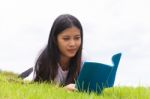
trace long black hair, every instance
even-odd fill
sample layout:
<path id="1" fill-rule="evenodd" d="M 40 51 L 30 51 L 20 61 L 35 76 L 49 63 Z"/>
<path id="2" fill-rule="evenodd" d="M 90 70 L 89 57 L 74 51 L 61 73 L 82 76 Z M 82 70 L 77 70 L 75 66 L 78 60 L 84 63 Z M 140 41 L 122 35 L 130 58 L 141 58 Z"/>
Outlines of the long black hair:
<path id="1" fill-rule="evenodd" d="M 63 15 L 58 16 L 55 20 L 52 26 L 49 36 L 48 43 L 46 47 L 42 52 L 38 58 L 36 62 L 34 72 L 35 74 L 34 81 L 53 81 L 55 78 L 57 74 L 58 67 L 58 63 L 60 59 L 60 53 L 57 44 L 57 38 L 58 34 L 65 30 L 65 29 L 73 27 L 77 27 L 80 31 L 81 39 L 81 44 L 79 49 L 76 54 L 72 59 L 71 57 L 70 63 L 68 75 L 66 80 L 65 85 L 71 83 L 73 83 L 77 77 L 79 73 L 80 69 L 81 61 L 82 50 L 83 42 L 83 32 L 81 24 L 77 18 L 71 15 L 67 14 L 63 14 Z"/>

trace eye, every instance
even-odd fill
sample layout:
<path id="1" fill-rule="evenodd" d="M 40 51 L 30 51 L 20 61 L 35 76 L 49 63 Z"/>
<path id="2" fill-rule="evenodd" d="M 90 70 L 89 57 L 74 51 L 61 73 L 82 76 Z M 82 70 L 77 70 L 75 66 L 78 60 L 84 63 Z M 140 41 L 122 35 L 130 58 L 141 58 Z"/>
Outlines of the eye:
<path id="1" fill-rule="evenodd" d="M 68 37 L 64 37 L 63 40 L 67 41 L 71 38 Z"/>
<path id="2" fill-rule="evenodd" d="M 73 39 L 77 40 L 80 40 L 81 38 L 82 37 L 78 36 Z"/>

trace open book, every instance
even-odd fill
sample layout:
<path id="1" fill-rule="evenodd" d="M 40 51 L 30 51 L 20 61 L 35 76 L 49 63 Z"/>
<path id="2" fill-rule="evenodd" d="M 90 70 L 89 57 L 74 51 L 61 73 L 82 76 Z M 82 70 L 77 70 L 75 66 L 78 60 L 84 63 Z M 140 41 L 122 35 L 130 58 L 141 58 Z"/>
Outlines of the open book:
<path id="1" fill-rule="evenodd" d="M 77 79 L 76 84 L 76 88 L 80 91 L 92 92 L 101 93 L 101 92 L 104 88 L 111 87 L 114 85 L 114 84 L 116 73 L 118 66 L 121 56 L 121 53 L 119 53 L 114 55 L 113 54 L 112 60 L 113 64 L 112 66 L 100 63 L 90 62 L 85 62 L 81 71 L 78 78 Z"/>

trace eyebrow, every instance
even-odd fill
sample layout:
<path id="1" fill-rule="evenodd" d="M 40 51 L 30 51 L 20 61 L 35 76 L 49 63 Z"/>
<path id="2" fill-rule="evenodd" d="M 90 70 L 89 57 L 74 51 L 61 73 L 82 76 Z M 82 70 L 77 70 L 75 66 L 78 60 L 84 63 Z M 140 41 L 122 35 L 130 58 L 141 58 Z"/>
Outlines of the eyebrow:
<path id="1" fill-rule="evenodd" d="M 70 37 L 70 35 L 62 35 L 62 37 Z M 78 35 L 78 37 L 82 35 L 78 34 L 73 36 L 77 37 Z"/>
<path id="2" fill-rule="evenodd" d="M 79 33 L 78 35 L 74 35 L 77 36 L 81 36 Z"/>

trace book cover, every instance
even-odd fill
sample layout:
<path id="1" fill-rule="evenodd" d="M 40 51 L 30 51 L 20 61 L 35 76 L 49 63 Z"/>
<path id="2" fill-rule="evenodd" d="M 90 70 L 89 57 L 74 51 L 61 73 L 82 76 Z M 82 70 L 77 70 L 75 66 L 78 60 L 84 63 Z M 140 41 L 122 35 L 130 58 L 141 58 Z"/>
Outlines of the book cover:
<path id="1" fill-rule="evenodd" d="M 113 66 L 105 64 L 93 62 L 85 62 L 81 71 L 78 78 L 77 79 L 76 84 L 76 88 L 80 91 L 92 92 L 101 93 L 101 92 L 104 88 L 111 87 L 114 85 L 114 84 L 116 73 L 120 59 L 121 55 L 121 53 L 120 53 L 113 55 L 112 59 L 113 65 Z"/>

